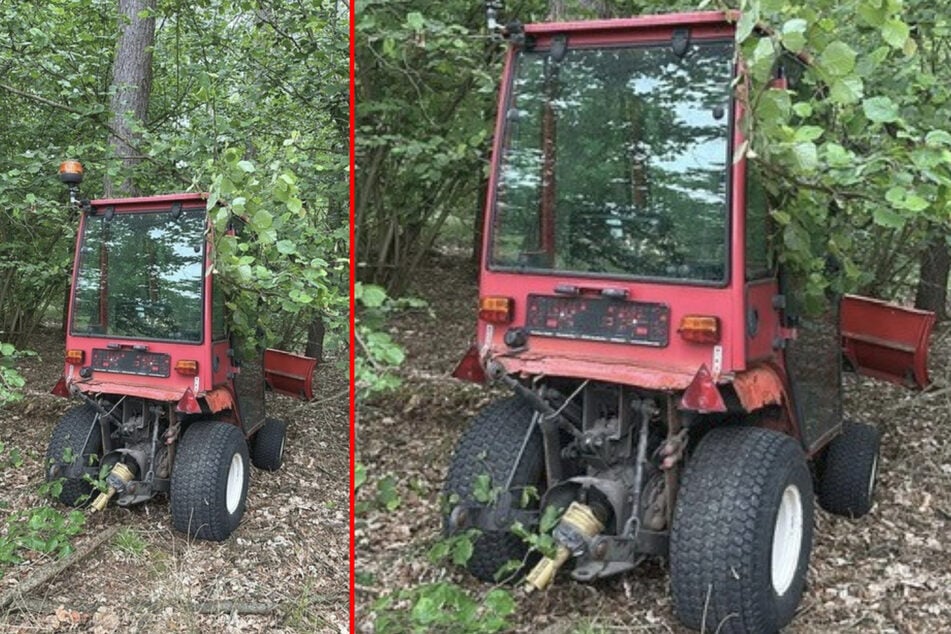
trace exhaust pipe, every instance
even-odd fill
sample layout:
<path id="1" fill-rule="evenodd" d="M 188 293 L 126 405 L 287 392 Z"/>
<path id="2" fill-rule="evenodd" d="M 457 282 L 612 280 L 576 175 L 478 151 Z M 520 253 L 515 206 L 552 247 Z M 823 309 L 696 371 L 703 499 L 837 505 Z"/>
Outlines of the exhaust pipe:
<path id="1" fill-rule="evenodd" d="M 100 493 L 91 505 L 90 513 L 100 512 L 104 510 L 110 499 L 118 492 L 124 490 L 127 484 L 134 478 L 134 474 L 125 464 L 118 462 L 114 466 L 106 478 L 106 482 L 109 486 L 108 490 Z"/>
<path id="2" fill-rule="evenodd" d="M 603 531 L 604 525 L 591 507 L 575 501 L 569 507 L 562 517 L 554 532 L 555 539 L 559 542 L 555 557 L 544 557 L 526 577 L 524 589 L 528 593 L 538 590 L 543 590 L 551 584 L 557 572 L 572 555 L 577 556 L 583 553 L 585 542 Z"/>

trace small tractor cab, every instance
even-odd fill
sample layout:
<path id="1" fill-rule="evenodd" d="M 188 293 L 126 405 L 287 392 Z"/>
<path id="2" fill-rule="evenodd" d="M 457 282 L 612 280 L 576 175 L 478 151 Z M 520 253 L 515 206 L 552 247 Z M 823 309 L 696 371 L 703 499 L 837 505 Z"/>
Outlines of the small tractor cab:
<path id="1" fill-rule="evenodd" d="M 481 530 L 467 568 L 487 582 L 509 561 L 523 562 L 526 590 L 544 590 L 569 559 L 575 580 L 588 581 L 629 571 L 650 555 L 669 558 L 675 612 L 687 626 L 734 632 L 774 632 L 791 620 L 803 590 L 812 543 L 814 486 L 820 504 L 832 513 L 858 518 L 873 507 L 880 434 L 870 425 L 842 420 L 842 361 L 858 372 L 918 388 L 927 384 L 927 342 L 935 316 L 855 296 L 831 296 L 805 307 L 802 281 L 778 265 L 765 190 L 739 149 L 743 143 L 735 84 L 742 79 L 734 42 L 734 17 L 717 11 L 623 19 L 510 26 L 487 202 L 476 343 L 454 373 L 458 378 L 506 384 L 515 394 L 480 411 L 458 443 L 446 475 L 447 531 Z M 558 553 L 535 559 L 512 526 L 537 529 L 545 511 L 561 514 L 553 534 Z M 791 88 L 803 73 L 800 60 L 786 55 L 776 73 Z"/>
<path id="2" fill-rule="evenodd" d="M 174 528 L 197 538 L 222 541 L 236 529 L 245 509 L 250 464 L 272 472 L 282 465 L 286 428 L 284 421 L 265 417 L 265 388 L 308 401 L 312 396 L 312 374 L 317 360 L 275 350 L 263 350 L 229 332 L 224 294 L 212 266 L 213 245 L 204 194 L 180 194 L 138 198 L 80 201 L 77 190 L 82 177 L 82 166 L 73 160 L 62 165 L 60 178 L 70 186 L 70 200 L 82 210 L 73 270 L 64 373 L 52 393 L 82 401 L 55 425 L 46 455 L 47 480 L 63 479 L 59 500 L 74 507 L 92 498 L 94 481 L 104 474 L 106 487 L 92 500 L 92 511 L 101 511 L 113 497 L 121 507 L 139 503 L 162 493 L 170 495 Z"/>

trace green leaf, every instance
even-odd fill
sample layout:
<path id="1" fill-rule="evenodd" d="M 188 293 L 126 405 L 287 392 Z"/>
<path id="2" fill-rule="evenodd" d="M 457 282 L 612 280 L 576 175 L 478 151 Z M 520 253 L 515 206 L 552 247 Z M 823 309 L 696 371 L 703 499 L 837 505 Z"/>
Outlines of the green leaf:
<path id="1" fill-rule="evenodd" d="M 898 106 L 888 96 L 878 96 L 865 99 L 862 103 L 864 113 L 867 119 L 874 123 L 880 123 L 893 122 L 898 120 L 899 116 Z"/>
<path id="2" fill-rule="evenodd" d="M 467 536 L 463 536 L 454 543 L 452 550 L 452 562 L 458 566 L 464 566 L 469 560 L 473 553 L 473 543 Z"/>
<path id="3" fill-rule="evenodd" d="M 409 12 L 406 17 L 406 23 L 409 28 L 415 31 L 421 31 L 425 26 L 425 20 L 422 14 L 418 12 Z"/>
<path id="4" fill-rule="evenodd" d="M 515 602 L 510 592 L 501 588 L 497 588 L 490 591 L 486 596 L 484 602 L 488 611 L 493 614 L 504 617 L 513 614 L 516 607 Z"/>
<path id="5" fill-rule="evenodd" d="M 853 158 L 845 148 L 837 143 L 829 142 L 824 145 L 826 162 L 832 167 L 847 167 L 851 165 Z"/>
<path id="6" fill-rule="evenodd" d="M 808 102 L 798 102 L 791 107 L 797 116 L 804 119 L 810 117 L 813 113 L 813 109 L 812 105 Z"/>
<path id="7" fill-rule="evenodd" d="M 884 23 L 881 28 L 881 33 L 884 40 L 891 46 L 896 49 L 903 49 L 910 33 L 909 28 L 900 18 L 891 18 Z"/>
<path id="8" fill-rule="evenodd" d="M 238 168 L 242 170 L 243 172 L 247 173 L 251 173 L 255 172 L 255 168 L 254 164 L 247 160 L 242 160 L 237 163 Z"/>
<path id="9" fill-rule="evenodd" d="M 939 130 L 933 130 L 928 133 L 925 138 L 925 143 L 930 147 L 951 146 L 951 133 L 947 132 L 948 131 L 937 129 Z"/>
<path id="10" fill-rule="evenodd" d="M 791 110 L 791 101 L 789 93 L 783 90 L 767 90 L 761 95 L 759 100 L 756 105 L 756 112 L 759 120 L 771 127 L 784 125 L 788 121 Z"/>
<path id="11" fill-rule="evenodd" d="M 276 243 L 276 247 L 281 254 L 287 255 L 295 253 L 297 250 L 295 243 L 290 240 L 284 239 L 286 240 L 281 240 Z"/>
<path id="12" fill-rule="evenodd" d="M 835 102 L 841 105 L 850 105 L 856 103 L 863 97 L 864 89 L 863 81 L 860 77 L 854 76 L 849 76 L 836 79 L 832 82 L 830 90 L 830 98 Z"/>
<path id="13" fill-rule="evenodd" d="M 748 61 L 753 76 L 757 81 L 764 82 L 769 79 L 772 72 L 777 52 L 772 39 L 765 37 L 759 40 L 753 52 Z"/>
<path id="14" fill-rule="evenodd" d="M 357 299 L 366 307 L 372 308 L 381 307 L 387 298 L 386 293 L 383 288 L 375 285 L 362 285 L 362 291 L 357 295 Z"/>
<path id="15" fill-rule="evenodd" d="M 826 72 L 834 77 L 844 77 L 853 71 L 855 67 L 856 53 L 848 44 L 840 41 L 835 41 L 826 46 L 819 58 L 819 64 Z"/>
<path id="16" fill-rule="evenodd" d="M 388 475 L 378 482 L 377 488 L 378 490 L 376 498 L 377 502 L 387 510 L 392 511 L 396 510 L 401 504 L 401 499 L 396 489 L 396 483 L 392 476 Z"/>
<path id="17" fill-rule="evenodd" d="M 367 478 L 367 472 L 366 467 L 363 463 L 357 462 L 354 467 L 354 490 L 358 489 L 366 482 Z"/>
<path id="18" fill-rule="evenodd" d="M 869 26 L 877 28 L 883 24 L 887 16 L 888 10 L 882 0 L 861 0 L 858 4 L 857 11 L 857 15 Z"/>
<path id="19" fill-rule="evenodd" d="M 492 501 L 492 490 L 491 477 L 487 474 L 479 474 L 475 479 L 473 483 L 472 494 L 474 499 L 481 503 L 486 504 Z"/>
<path id="20" fill-rule="evenodd" d="M 817 126 L 802 126 L 796 129 L 794 136 L 795 141 L 800 142 L 811 141 L 815 141 L 823 135 L 824 129 Z"/>
<path id="21" fill-rule="evenodd" d="M 266 209 L 259 209 L 252 218 L 252 223 L 258 232 L 262 232 L 270 228 L 273 223 L 273 217 Z"/>
<path id="22" fill-rule="evenodd" d="M 806 46 L 806 32 L 808 25 L 807 21 L 799 18 L 789 20 L 783 24 L 781 32 L 783 44 L 790 50 L 797 53 L 801 51 Z"/>
<path id="23" fill-rule="evenodd" d="M 813 171 L 818 167 L 818 155 L 816 145 L 810 141 L 793 144 L 792 150 L 795 160 L 801 170 L 808 172 Z"/>
<path id="24" fill-rule="evenodd" d="M 905 218 L 901 215 L 885 207 L 877 208 L 873 211 L 873 219 L 875 223 L 886 228 L 899 229 L 903 227 L 905 223 Z"/>
<path id="25" fill-rule="evenodd" d="M 904 204 L 904 208 L 914 212 L 919 212 L 928 208 L 930 204 L 927 200 L 917 195 L 913 194 L 906 197 Z"/>
<path id="26" fill-rule="evenodd" d="M 741 44 L 746 41 L 753 32 L 759 19 L 758 9 L 748 7 L 742 12 L 739 20 L 737 23 L 735 37 L 737 44 Z"/>

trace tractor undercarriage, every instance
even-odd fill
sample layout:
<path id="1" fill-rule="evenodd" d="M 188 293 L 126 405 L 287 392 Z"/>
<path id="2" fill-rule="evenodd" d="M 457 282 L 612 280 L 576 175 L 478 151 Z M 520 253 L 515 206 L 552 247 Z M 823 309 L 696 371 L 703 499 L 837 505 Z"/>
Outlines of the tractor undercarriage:
<path id="1" fill-rule="evenodd" d="M 181 428 L 181 420 L 174 408 L 174 404 L 124 396 L 90 396 L 75 390 L 86 403 L 82 410 L 88 431 L 84 439 L 67 439 L 81 442 L 71 445 L 86 450 L 79 452 L 70 449 L 60 456 L 50 456 L 49 479 L 60 478 L 90 484 L 104 478 L 108 488 L 92 502 L 92 509 L 101 511 L 113 496 L 119 506 L 127 506 L 147 501 L 157 494 L 169 492 L 174 447 Z"/>
<path id="2" fill-rule="evenodd" d="M 680 467 L 688 437 L 688 429 L 696 414 L 678 409 L 674 394 L 654 393 L 625 386 L 590 381 L 538 380 L 530 388 L 507 375 L 500 378 L 535 409 L 508 479 L 492 484 L 497 487 L 491 505 L 468 502 L 456 506 L 449 519 L 453 530 L 476 528 L 485 531 L 508 531 L 517 523 L 535 531 L 544 509 L 553 508 L 564 514 L 552 536 L 576 561 L 571 576 L 582 582 L 630 571 L 649 556 L 666 555 Z M 538 445 L 529 442 L 533 435 L 540 435 L 544 477 L 538 488 L 539 499 L 535 505 L 527 504 L 525 492 L 512 478 L 527 457 L 523 454 Z M 566 557 L 555 565 L 547 558 L 527 578 L 529 585 L 543 590 Z"/>

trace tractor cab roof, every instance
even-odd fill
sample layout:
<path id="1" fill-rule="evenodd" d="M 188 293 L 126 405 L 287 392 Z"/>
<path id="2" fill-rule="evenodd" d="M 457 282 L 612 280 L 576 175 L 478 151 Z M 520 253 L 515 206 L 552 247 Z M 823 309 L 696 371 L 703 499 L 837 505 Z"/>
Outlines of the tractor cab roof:
<path id="1" fill-rule="evenodd" d="M 204 207 L 208 197 L 208 193 L 199 192 L 195 193 L 185 193 L 161 195 L 142 197 L 101 199 L 90 201 L 90 206 L 94 209 L 101 209 L 112 206 L 116 212 L 149 211 L 168 209 L 175 203 L 179 203 L 184 207 Z"/>
<path id="2" fill-rule="evenodd" d="M 645 29 L 671 27 L 712 26 L 721 25 L 732 26 L 739 14 L 734 11 L 700 11 L 696 12 L 673 13 L 616 19 L 539 23 L 528 24 L 524 27 L 526 35 L 543 35 L 567 33 L 591 33 L 622 30 Z"/>

